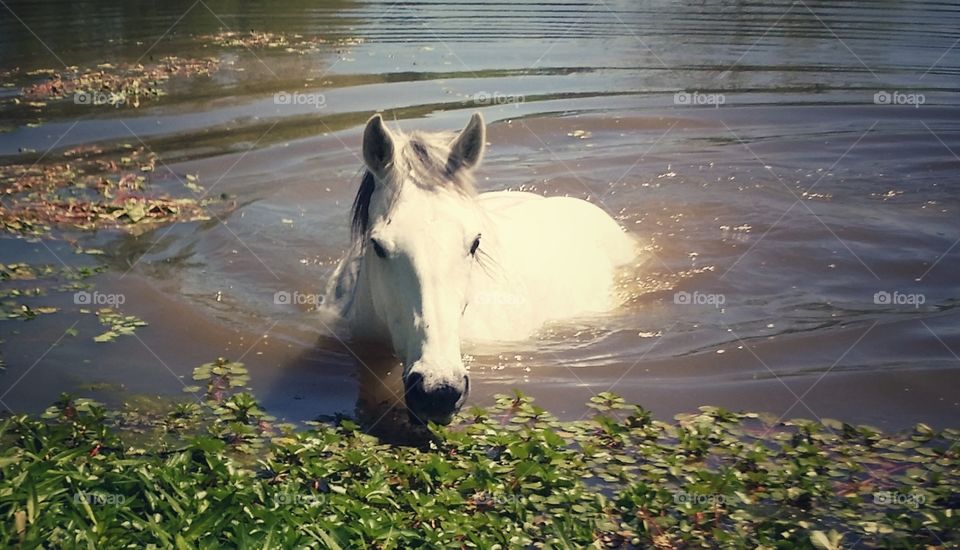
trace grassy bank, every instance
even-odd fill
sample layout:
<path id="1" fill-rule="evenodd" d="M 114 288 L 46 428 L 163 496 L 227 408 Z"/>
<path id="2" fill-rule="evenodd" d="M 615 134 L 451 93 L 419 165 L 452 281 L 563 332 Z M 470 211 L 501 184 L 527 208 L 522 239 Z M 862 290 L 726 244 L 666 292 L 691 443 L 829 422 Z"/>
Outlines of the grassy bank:
<path id="1" fill-rule="evenodd" d="M 604 393 L 590 402 L 595 414 L 577 422 L 560 422 L 522 395 L 500 397 L 493 408 L 469 410 L 452 427 L 431 427 L 432 436 L 421 448 L 383 446 L 348 420 L 296 429 L 270 419 L 249 394 L 231 390 L 243 386 L 243 366 L 222 360 L 196 369 L 202 400 L 178 404 L 165 411 L 108 410 L 90 401 L 64 397 L 42 417 L 14 416 L 0 420 L 0 547 L 145 547 L 216 548 L 221 547 L 414 548 L 747 547 L 751 548 L 954 547 L 960 542 L 957 430 L 938 432 L 921 425 L 909 433 L 894 435 L 834 422 L 787 421 L 708 408 L 668 423 L 656 421 L 643 409 Z"/>

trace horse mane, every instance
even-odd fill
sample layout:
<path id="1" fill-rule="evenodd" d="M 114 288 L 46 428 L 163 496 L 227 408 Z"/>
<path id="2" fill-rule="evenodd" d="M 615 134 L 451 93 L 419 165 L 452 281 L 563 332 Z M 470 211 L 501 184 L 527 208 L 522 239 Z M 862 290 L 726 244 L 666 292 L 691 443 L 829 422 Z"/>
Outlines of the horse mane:
<path id="1" fill-rule="evenodd" d="M 375 176 L 367 169 L 365 168 L 357 194 L 353 202 L 352 211 L 351 230 L 351 234 L 354 240 L 359 239 L 366 235 L 369 227 L 369 208 L 370 202 L 375 186 Z"/>
<path id="2" fill-rule="evenodd" d="M 395 156 L 383 181 L 403 184 L 409 182 L 428 189 L 445 188 L 454 190 L 468 197 L 477 195 L 471 171 L 460 167 L 456 159 L 451 157 L 449 144 L 453 141 L 455 134 L 446 132 L 413 132 L 408 135 L 394 130 L 392 134 L 395 146 Z M 354 241 L 362 241 L 367 235 L 370 223 L 370 203 L 377 184 L 377 177 L 368 169 L 364 169 L 359 187 L 352 206 L 351 234 Z"/>

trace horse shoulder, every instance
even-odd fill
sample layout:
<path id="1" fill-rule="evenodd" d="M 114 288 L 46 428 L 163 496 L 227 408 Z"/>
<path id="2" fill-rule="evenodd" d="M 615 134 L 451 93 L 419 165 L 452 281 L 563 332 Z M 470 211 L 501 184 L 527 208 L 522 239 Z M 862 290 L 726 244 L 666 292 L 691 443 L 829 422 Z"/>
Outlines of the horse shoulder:
<path id="1" fill-rule="evenodd" d="M 612 289 L 615 268 L 634 259 L 636 252 L 636 244 L 605 211 L 590 203 L 579 199 L 563 197 L 546 197 L 522 192 L 497 192 L 482 194 L 477 201 L 487 212 L 491 231 L 487 251 L 496 263 L 495 276 L 483 276 L 474 285 L 482 303 L 468 311 L 469 340 L 479 334 L 505 340 L 511 334 L 519 339 L 548 321 L 564 319 L 587 313 L 607 311 L 615 305 Z"/>
<path id="2" fill-rule="evenodd" d="M 563 241 L 566 254 L 594 251 L 599 248 L 612 265 L 619 266 L 634 261 L 638 252 L 636 240 L 624 231 L 618 223 L 600 207 L 588 201 L 571 197 L 545 197 L 528 192 L 501 191 L 481 194 L 477 200 L 498 227 L 501 233 L 509 233 L 508 239 L 526 241 L 529 245 L 549 248 L 552 242 Z"/>
<path id="3" fill-rule="evenodd" d="M 548 211 L 548 215 L 553 219 L 563 220 L 559 225 L 567 232 L 573 232 L 580 236 L 587 247 L 600 247 L 613 266 L 622 266 L 635 260 L 638 253 L 638 244 L 634 236 L 625 231 L 617 221 L 598 205 L 581 199 L 569 197 L 550 197 L 544 202 L 543 209 Z"/>

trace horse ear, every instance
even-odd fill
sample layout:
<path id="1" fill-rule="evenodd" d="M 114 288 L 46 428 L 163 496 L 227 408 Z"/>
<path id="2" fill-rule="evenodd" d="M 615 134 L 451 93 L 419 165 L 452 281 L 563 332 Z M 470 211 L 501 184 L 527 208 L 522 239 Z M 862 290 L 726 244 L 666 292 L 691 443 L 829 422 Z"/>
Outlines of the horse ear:
<path id="1" fill-rule="evenodd" d="M 466 126 L 452 143 L 446 169 L 451 173 L 461 169 L 470 169 L 478 165 L 482 157 L 485 145 L 485 123 L 480 113 L 474 113 Z"/>
<path id="2" fill-rule="evenodd" d="M 362 148 L 364 161 L 368 169 L 378 176 L 382 176 L 393 161 L 394 155 L 394 143 L 389 131 L 384 124 L 380 114 L 376 114 L 368 120 L 364 131 Z"/>

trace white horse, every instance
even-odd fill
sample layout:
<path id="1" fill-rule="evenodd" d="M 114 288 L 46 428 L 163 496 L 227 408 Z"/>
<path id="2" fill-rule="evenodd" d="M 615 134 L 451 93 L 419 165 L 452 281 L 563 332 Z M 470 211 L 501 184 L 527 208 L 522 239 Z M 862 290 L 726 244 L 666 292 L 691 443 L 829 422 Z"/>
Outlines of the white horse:
<path id="1" fill-rule="evenodd" d="M 475 193 L 471 171 L 479 164 L 485 147 L 485 127 L 482 117 L 475 113 L 460 135 L 415 132 L 410 134 L 389 131 L 378 114 L 368 121 L 363 136 L 363 156 L 366 169 L 353 206 L 353 245 L 332 276 L 327 293 L 328 299 L 350 323 L 353 339 L 390 350 L 402 364 L 405 402 L 413 420 L 445 423 L 462 407 L 469 390 L 469 379 L 461 358 L 461 341 L 502 341 L 529 338 L 544 322 L 610 310 L 615 304 L 613 289 L 615 268 L 636 258 L 636 244 L 610 216 L 593 204 L 574 198 L 541 196 L 524 192 Z"/>

